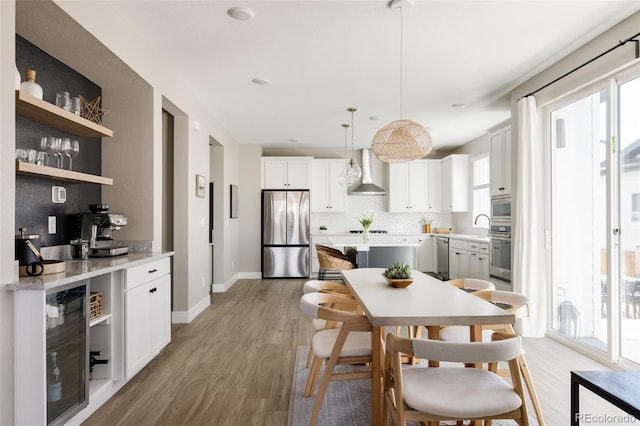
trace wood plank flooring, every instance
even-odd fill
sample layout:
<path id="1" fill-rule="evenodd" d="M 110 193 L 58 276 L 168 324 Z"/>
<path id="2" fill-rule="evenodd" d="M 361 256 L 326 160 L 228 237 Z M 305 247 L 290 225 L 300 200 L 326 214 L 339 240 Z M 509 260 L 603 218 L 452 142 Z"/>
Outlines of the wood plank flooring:
<path id="1" fill-rule="evenodd" d="M 214 293 L 211 305 L 190 324 L 177 324 L 172 326 L 172 341 L 156 358 L 82 424 L 87 425 L 270 425 L 285 426 L 287 421 L 296 349 L 298 345 L 307 345 L 311 337 L 311 321 L 300 313 L 298 306 L 304 280 L 241 280 L 225 293 Z M 525 339 L 526 357 L 537 388 L 548 426 L 567 425 L 569 418 L 569 370 L 606 369 L 601 365 L 547 338 L 541 339 Z M 581 406 L 590 407 L 588 399 Z"/>

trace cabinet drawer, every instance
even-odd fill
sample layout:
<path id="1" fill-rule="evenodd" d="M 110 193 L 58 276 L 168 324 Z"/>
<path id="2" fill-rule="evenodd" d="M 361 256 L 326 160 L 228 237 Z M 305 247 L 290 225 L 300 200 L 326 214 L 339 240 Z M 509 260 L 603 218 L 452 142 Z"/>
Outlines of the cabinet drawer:
<path id="1" fill-rule="evenodd" d="M 473 242 L 468 242 L 468 246 L 470 251 L 481 253 L 488 253 L 489 248 L 487 243 Z"/>
<path id="2" fill-rule="evenodd" d="M 140 285 L 166 275 L 170 273 L 170 260 L 169 257 L 127 269 L 126 272 L 126 282 L 125 289 L 128 290 L 136 287 Z"/>
<path id="3" fill-rule="evenodd" d="M 451 248 L 466 250 L 469 250 L 469 242 L 467 241 L 459 240 L 451 238 L 449 242 L 450 249 Z"/>

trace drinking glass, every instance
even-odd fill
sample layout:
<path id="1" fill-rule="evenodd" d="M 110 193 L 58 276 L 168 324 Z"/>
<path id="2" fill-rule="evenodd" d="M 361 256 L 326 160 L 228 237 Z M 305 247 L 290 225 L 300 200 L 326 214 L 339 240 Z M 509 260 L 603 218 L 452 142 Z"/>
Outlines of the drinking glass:
<path id="1" fill-rule="evenodd" d="M 76 139 L 67 143 L 63 142 L 63 149 L 64 153 L 69 159 L 69 170 L 72 170 L 72 162 L 75 157 L 79 154 L 79 143 Z"/>
<path id="2" fill-rule="evenodd" d="M 36 164 L 39 165 L 45 165 L 45 163 L 48 159 L 48 155 L 46 152 L 42 151 L 38 151 L 37 155 Z"/>
<path id="3" fill-rule="evenodd" d="M 26 162 L 27 158 L 27 150 L 18 148 L 17 150 L 16 148 L 16 159 L 21 162 Z"/>
<path id="4" fill-rule="evenodd" d="M 32 164 L 34 164 L 36 163 L 37 155 L 37 151 L 33 149 L 29 149 L 28 151 L 27 149 L 27 161 Z"/>
<path id="5" fill-rule="evenodd" d="M 51 144 L 51 151 L 53 155 L 57 158 L 57 166 L 58 168 L 62 168 L 63 162 L 63 155 L 64 155 L 61 149 L 61 139 L 59 138 L 55 138 L 51 137 L 50 139 L 49 137 Z"/>
<path id="6" fill-rule="evenodd" d="M 69 93 L 65 91 L 61 92 L 56 93 L 56 106 L 57 106 L 64 109 L 64 110 L 69 111 L 70 107 L 70 100 Z"/>
<path id="7" fill-rule="evenodd" d="M 78 97 L 74 97 L 70 98 L 70 111 L 74 113 L 76 115 L 80 115 L 81 113 L 81 105 L 80 98 Z"/>
<path id="8" fill-rule="evenodd" d="M 65 156 L 67 156 L 67 152 L 71 150 L 71 142 L 69 138 L 62 138 L 61 141 L 60 151 L 61 163 L 61 168 L 65 168 L 63 166 L 64 161 L 63 161 Z"/>

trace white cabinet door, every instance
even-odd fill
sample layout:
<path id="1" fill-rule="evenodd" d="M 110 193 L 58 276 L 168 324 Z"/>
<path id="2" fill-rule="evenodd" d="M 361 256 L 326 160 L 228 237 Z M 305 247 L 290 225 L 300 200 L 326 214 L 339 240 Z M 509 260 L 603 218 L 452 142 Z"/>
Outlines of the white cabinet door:
<path id="1" fill-rule="evenodd" d="M 511 127 L 507 126 L 491 134 L 490 145 L 490 160 L 491 164 L 490 173 L 490 192 L 491 196 L 506 195 L 511 193 L 510 182 L 511 184 Z"/>
<path id="2" fill-rule="evenodd" d="M 417 160 L 409 163 L 409 174 L 408 178 L 409 196 L 409 204 L 411 212 L 426 212 L 428 207 L 428 162 Z"/>
<path id="3" fill-rule="evenodd" d="M 346 209 L 346 186 L 339 184 L 338 180 L 340 174 L 345 166 L 344 160 L 313 160 L 312 165 L 311 204 L 312 212 L 344 212 Z"/>
<path id="4" fill-rule="evenodd" d="M 130 378 L 143 367 L 144 367 L 151 357 L 151 336 L 149 330 L 150 309 L 151 309 L 149 293 L 150 288 L 149 285 L 142 285 L 126 291 L 125 299 L 125 316 L 126 320 L 125 341 L 125 360 L 126 378 Z"/>
<path id="5" fill-rule="evenodd" d="M 170 262 L 168 258 L 159 260 L 126 269 L 126 275 L 124 299 L 125 309 L 125 378 L 129 379 L 134 375 L 156 356 L 163 347 L 171 341 L 171 285 Z"/>
<path id="6" fill-rule="evenodd" d="M 263 189 L 287 189 L 287 161 L 282 159 L 263 159 L 262 165 L 263 184 L 262 185 Z"/>
<path id="7" fill-rule="evenodd" d="M 409 163 L 402 163 L 400 164 L 389 164 L 388 170 L 389 178 L 389 187 L 388 194 L 389 212 L 406 212 L 410 211 L 409 207 L 409 192 L 408 183 Z"/>
<path id="8" fill-rule="evenodd" d="M 328 183 L 327 185 L 329 189 L 329 203 L 331 212 L 346 212 L 347 196 L 347 185 L 339 185 L 339 176 L 345 166 L 344 161 L 342 160 L 332 160 L 329 165 Z"/>
<path id="9" fill-rule="evenodd" d="M 442 210 L 442 179 L 441 164 L 440 160 L 428 160 L 428 212 L 432 213 L 441 212 Z"/>
<path id="10" fill-rule="evenodd" d="M 448 212 L 452 211 L 453 206 L 452 201 L 452 161 L 449 157 L 449 159 L 444 159 L 441 164 L 441 201 L 442 211 Z"/>
<path id="11" fill-rule="evenodd" d="M 431 236 L 427 236 L 422 238 L 420 242 L 420 246 L 418 249 L 418 270 L 422 272 L 437 272 L 437 268 L 436 241 L 435 237 Z"/>
<path id="12" fill-rule="evenodd" d="M 389 164 L 389 186 L 388 199 L 390 212 L 426 212 L 428 204 L 428 162 L 420 159 L 409 163 L 393 164 Z"/>
<path id="13" fill-rule="evenodd" d="M 149 283 L 150 304 L 151 346 L 152 354 L 156 354 L 171 341 L 171 275 L 166 275 Z"/>
<path id="14" fill-rule="evenodd" d="M 302 159 L 291 159 L 287 161 L 287 189 L 307 189 L 311 188 L 311 161 L 306 158 Z"/>
<path id="15" fill-rule="evenodd" d="M 466 154 L 454 154 L 444 158 L 441 163 L 442 185 L 442 211 L 453 212 L 466 212 L 469 208 L 469 175 L 468 171 L 469 167 L 469 156 Z"/>
<path id="16" fill-rule="evenodd" d="M 262 189 L 310 189 L 311 185 L 311 157 L 262 157 Z"/>

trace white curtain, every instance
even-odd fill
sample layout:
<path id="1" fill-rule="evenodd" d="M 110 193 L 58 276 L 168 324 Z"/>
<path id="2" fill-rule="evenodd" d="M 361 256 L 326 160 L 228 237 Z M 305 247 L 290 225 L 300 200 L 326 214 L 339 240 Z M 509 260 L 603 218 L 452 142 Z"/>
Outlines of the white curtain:
<path id="1" fill-rule="evenodd" d="M 528 96 L 518 100 L 518 136 L 517 183 L 515 217 L 515 229 L 513 243 L 512 281 L 514 291 L 525 295 L 529 298 L 530 316 L 520 321 L 518 330 L 525 337 L 543 337 L 546 330 L 547 306 L 547 293 L 544 236 L 544 146 L 539 134 L 536 102 L 534 96 Z"/>

